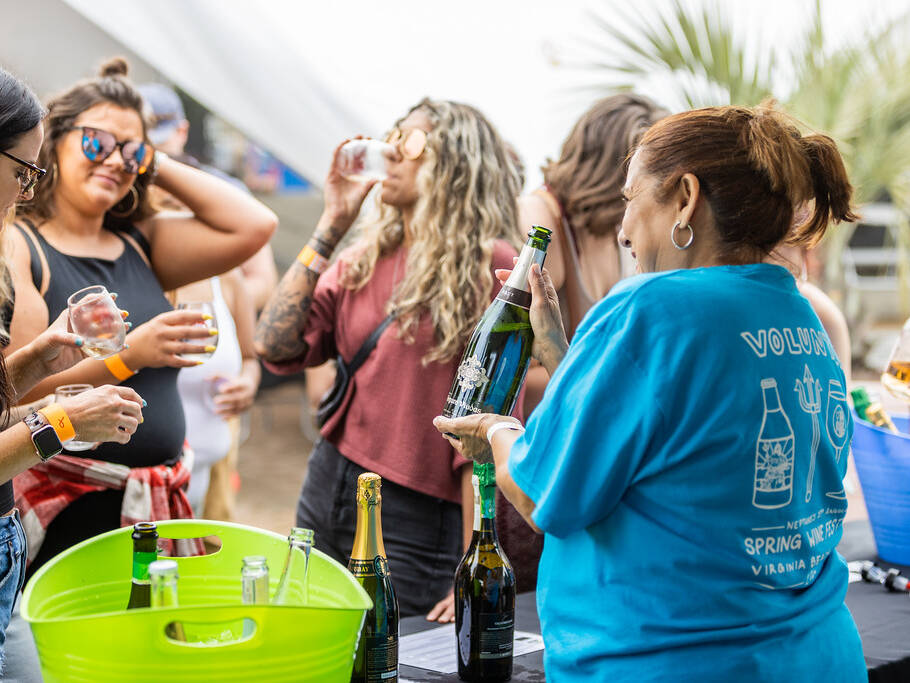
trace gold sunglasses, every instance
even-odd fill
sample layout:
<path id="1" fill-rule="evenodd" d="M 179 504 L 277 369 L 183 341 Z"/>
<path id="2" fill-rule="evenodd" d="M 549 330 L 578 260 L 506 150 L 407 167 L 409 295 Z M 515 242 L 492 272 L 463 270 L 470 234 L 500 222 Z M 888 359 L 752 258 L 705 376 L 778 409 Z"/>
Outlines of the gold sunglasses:
<path id="1" fill-rule="evenodd" d="M 385 141 L 389 144 L 397 148 L 402 157 L 409 160 L 416 160 L 422 155 L 426 147 L 427 141 L 427 134 L 424 130 L 417 128 L 413 128 L 405 132 L 396 127 L 390 132 Z"/>

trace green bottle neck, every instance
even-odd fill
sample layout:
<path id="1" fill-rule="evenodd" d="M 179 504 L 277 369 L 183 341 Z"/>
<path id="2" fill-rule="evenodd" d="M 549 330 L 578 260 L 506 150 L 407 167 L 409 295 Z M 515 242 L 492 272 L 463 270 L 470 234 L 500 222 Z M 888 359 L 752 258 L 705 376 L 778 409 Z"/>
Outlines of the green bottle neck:
<path id="1" fill-rule="evenodd" d="M 481 530 L 483 526 L 478 523 L 483 520 L 493 520 L 495 516 L 496 484 L 494 464 L 480 464 L 474 463 L 472 481 L 476 481 L 475 490 L 475 530 Z M 479 520 L 477 514 L 479 510 Z"/>

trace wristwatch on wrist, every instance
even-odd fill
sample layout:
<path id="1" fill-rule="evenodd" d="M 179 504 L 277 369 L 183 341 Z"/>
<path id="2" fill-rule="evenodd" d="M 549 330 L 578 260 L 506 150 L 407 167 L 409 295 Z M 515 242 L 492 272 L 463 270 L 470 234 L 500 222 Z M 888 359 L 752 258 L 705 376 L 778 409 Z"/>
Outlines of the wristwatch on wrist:
<path id="1" fill-rule="evenodd" d="M 54 429 L 47 421 L 45 417 L 40 413 L 34 412 L 27 416 L 23 420 L 28 427 L 31 433 L 31 438 L 37 454 L 40 459 L 44 462 L 59 454 L 63 449 L 61 442 Z"/>

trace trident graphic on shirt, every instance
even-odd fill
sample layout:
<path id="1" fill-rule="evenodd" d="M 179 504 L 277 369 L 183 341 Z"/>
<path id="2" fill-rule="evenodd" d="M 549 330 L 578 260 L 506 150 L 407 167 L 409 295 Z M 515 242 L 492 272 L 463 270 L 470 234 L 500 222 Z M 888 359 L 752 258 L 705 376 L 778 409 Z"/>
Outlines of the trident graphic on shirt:
<path id="1" fill-rule="evenodd" d="M 821 383 L 813 377 L 807 364 L 805 368 L 803 381 L 796 380 L 795 390 L 798 394 L 801 409 L 812 416 L 812 436 L 811 453 L 806 485 L 805 503 L 811 502 L 812 488 L 816 459 L 820 438 L 820 428 L 819 417 L 821 406 Z"/>

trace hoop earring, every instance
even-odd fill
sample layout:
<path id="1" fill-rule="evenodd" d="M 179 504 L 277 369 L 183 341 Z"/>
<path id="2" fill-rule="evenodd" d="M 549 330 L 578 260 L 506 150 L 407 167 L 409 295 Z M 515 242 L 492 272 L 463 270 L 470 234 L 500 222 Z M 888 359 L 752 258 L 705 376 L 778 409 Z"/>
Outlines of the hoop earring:
<path id="1" fill-rule="evenodd" d="M 694 240 L 694 230 L 689 223 L 683 228 L 689 230 L 689 235 L 688 239 L 684 244 L 680 244 L 677 239 L 677 232 L 681 227 L 681 221 L 676 221 L 671 230 L 671 241 L 676 249 L 681 250 L 688 249 L 692 244 Z"/>
<path id="2" fill-rule="evenodd" d="M 135 185 L 130 185 L 129 193 L 132 198 L 132 202 L 131 206 L 127 211 L 119 212 L 114 212 L 113 207 L 107 212 L 116 218 L 125 218 L 131 215 L 138 207 L 140 202 L 138 190 L 136 189 Z"/>

